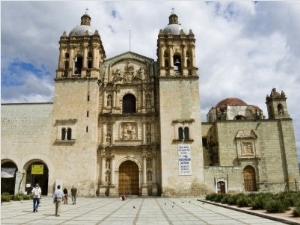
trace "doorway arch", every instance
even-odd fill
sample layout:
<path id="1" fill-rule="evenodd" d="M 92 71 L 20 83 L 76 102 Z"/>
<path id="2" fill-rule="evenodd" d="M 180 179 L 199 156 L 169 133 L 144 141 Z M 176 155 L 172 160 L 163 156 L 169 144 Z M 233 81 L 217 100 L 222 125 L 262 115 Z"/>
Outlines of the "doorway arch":
<path id="1" fill-rule="evenodd" d="M 244 187 L 245 191 L 257 191 L 256 179 L 255 170 L 252 166 L 246 166 L 243 171 L 244 181 Z"/>
<path id="2" fill-rule="evenodd" d="M 134 162 L 130 160 L 127 160 L 120 165 L 119 170 L 119 186 L 118 191 L 119 189 L 119 194 L 132 195 L 139 195 L 139 170 L 138 165 Z"/>
<path id="3" fill-rule="evenodd" d="M 43 161 L 37 160 L 38 161 L 30 162 L 29 162 L 25 168 L 27 167 L 26 172 L 26 191 L 28 194 L 31 193 L 32 187 L 34 187 L 37 182 L 41 188 L 42 192 L 42 195 L 47 195 L 48 193 L 48 187 L 49 171 L 48 167 Z"/>
<path id="4" fill-rule="evenodd" d="M 1 163 L 1 194 L 5 192 L 7 192 L 12 195 L 16 194 L 15 193 L 16 171 L 17 173 L 18 169 L 17 166 L 14 162 L 10 161 L 5 161 L 7 162 Z"/>

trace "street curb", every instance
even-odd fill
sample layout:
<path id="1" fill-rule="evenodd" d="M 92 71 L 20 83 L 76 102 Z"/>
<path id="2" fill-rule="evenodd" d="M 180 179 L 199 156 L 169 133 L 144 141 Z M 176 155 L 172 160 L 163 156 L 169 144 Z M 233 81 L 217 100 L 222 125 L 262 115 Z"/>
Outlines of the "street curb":
<path id="1" fill-rule="evenodd" d="M 199 199 L 196 200 L 204 203 L 211 204 L 217 206 L 219 206 L 225 208 L 230 209 L 241 212 L 257 216 L 268 219 L 280 222 L 287 224 L 295 225 L 299 225 L 300 223 L 293 221 L 282 218 L 275 217 L 270 215 L 263 214 L 253 211 L 251 211 L 239 208 L 232 207 L 228 205 L 213 202 Z"/>

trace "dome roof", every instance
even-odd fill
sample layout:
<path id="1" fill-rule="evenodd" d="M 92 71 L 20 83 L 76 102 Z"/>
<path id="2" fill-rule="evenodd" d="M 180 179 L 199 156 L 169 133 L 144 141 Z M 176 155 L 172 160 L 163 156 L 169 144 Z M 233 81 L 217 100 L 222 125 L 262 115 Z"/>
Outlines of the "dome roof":
<path id="1" fill-rule="evenodd" d="M 242 100 L 238 98 L 226 98 L 219 102 L 216 106 L 216 108 L 225 109 L 228 107 L 226 106 L 247 106 L 247 104 Z"/>
<path id="2" fill-rule="evenodd" d="M 86 33 L 90 36 L 94 35 L 96 31 L 96 29 L 95 29 L 90 26 L 91 22 L 91 18 L 86 12 L 81 18 L 81 24 L 76 26 L 77 27 L 73 28 L 69 34 L 69 36 L 82 36 L 86 35 Z"/>
<path id="3" fill-rule="evenodd" d="M 181 25 L 177 24 L 171 24 L 167 25 L 163 30 L 163 33 L 166 34 L 170 33 L 169 32 L 174 35 L 180 35 L 180 31 L 182 30 L 184 31 Z M 184 33 L 186 33 L 185 31 Z"/>
<path id="4" fill-rule="evenodd" d="M 89 36 L 96 34 L 95 33 L 96 29 L 95 29 L 88 25 L 78 25 L 74 28 L 73 28 L 69 34 L 69 36 L 73 35 L 78 36 L 84 36 L 87 31 Z"/>
<path id="5" fill-rule="evenodd" d="M 169 17 L 169 23 L 163 30 L 163 32 L 165 35 L 169 33 L 169 32 L 173 35 L 180 35 L 180 31 L 182 30 L 185 31 L 184 30 L 181 25 L 181 24 L 178 23 L 178 16 L 176 14 L 172 13 Z M 186 33 L 186 32 L 183 33 L 187 34 Z"/>

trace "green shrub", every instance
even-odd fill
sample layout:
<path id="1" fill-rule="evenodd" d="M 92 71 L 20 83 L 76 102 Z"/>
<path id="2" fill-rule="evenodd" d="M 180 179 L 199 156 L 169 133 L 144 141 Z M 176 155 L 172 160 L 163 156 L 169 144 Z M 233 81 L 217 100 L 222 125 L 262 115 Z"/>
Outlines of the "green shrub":
<path id="1" fill-rule="evenodd" d="M 218 203 L 221 202 L 224 196 L 224 194 L 217 194 L 214 199 L 214 201 Z"/>
<path id="2" fill-rule="evenodd" d="M 24 194 L 20 192 L 21 193 L 17 193 L 17 194 L 13 196 L 12 200 L 18 201 L 25 200 L 29 200 L 30 198 L 30 196 Z"/>
<path id="3" fill-rule="evenodd" d="M 248 207 L 249 205 L 249 200 L 247 196 L 239 196 L 237 200 L 237 205 L 240 207 Z"/>
<path id="4" fill-rule="evenodd" d="M 266 200 L 268 197 L 261 195 L 259 195 L 257 196 L 250 200 L 252 201 L 249 202 L 249 206 L 252 207 L 253 210 L 257 210 L 264 209 L 264 205 L 266 201 Z"/>
<path id="5" fill-rule="evenodd" d="M 281 213 L 285 212 L 288 208 L 285 204 L 285 203 L 280 200 L 275 200 L 271 199 L 273 200 L 268 200 L 265 205 L 264 207 L 268 213 Z"/>
<path id="6" fill-rule="evenodd" d="M 300 204 L 299 206 L 295 206 L 294 210 L 293 211 L 293 216 L 296 217 L 300 217 Z"/>
<path id="7" fill-rule="evenodd" d="M 1 194 L 1 202 L 9 202 L 10 201 L 12 197 L 11 196 L 8 192 L 5 192 Z"/>
<path id="8" fill-rule="evenodd" d="M 227 200 L 227 204 L 230 205 L 237 205 L 238 195 L 230 195 Z"/>
<path id="9" fill-rule="evenodd" d="M 210 194 L 206 195 L 206 200 L 210 201 L 214 201 L 213 200 L 217 194 L 215 193 Z"/>
<path id="10" fill-rule="evenodd" d="M 226 194 L 225 194 L 222 199 L 221 202 L 223 204 L 228 204 L 228 200 L 230 197 L 230 195 Z"/>

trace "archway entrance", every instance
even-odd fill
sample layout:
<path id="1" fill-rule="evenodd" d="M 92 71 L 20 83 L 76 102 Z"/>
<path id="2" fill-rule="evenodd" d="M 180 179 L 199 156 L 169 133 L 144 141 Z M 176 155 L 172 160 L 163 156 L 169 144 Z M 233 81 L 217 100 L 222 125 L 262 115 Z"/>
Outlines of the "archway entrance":
<path id="1" fill-rule="evenodd" d="M 257 191 L 256 182 L 255 170 L 254 169 L 252 166 L 246 166 L 243 171 L 244 179 L 244 187 L 245 191 Z"/>
<path id="2" fill-rule="evenodd" d="M 119 194 L 132 195 L 138 195 L 139 193 L 139 172 L 137 164 L 132 161 L 129 161 L 129 160 L 122 163 L 119 168 Z"/>
<path id="3" fill-rule="evenodd" d="M 7 192 L 12 195 L 16 194 L 15 193 L 16 171 L 17 172 L 18 170 L 16 164 L 12 162 L 6 162 L 2 164 L 1 165 L 1 194 L 5 192 Z"/>
<path id="4" fill-rule="evenodd" d="M 26 173 L 26 189 L 27 193 L 30 193 L 32 189 L 32 187 L 34 187 L 36 183 L 39 183 L 40 186 L 42 191 L 42 195 L 47 195 L 48 193 L 48 177 L 49 173 L 48 168 L 46 164 L 40 161 L 38 161 L 31 163 L 28 167 Z"/>
<path id="5" fill-rule="evenodd" d="M 219 181 L 217 184 L 218 195 L 219 194 L 225 194 L 226 193 L 225 182 L 223 181 Z"/>

